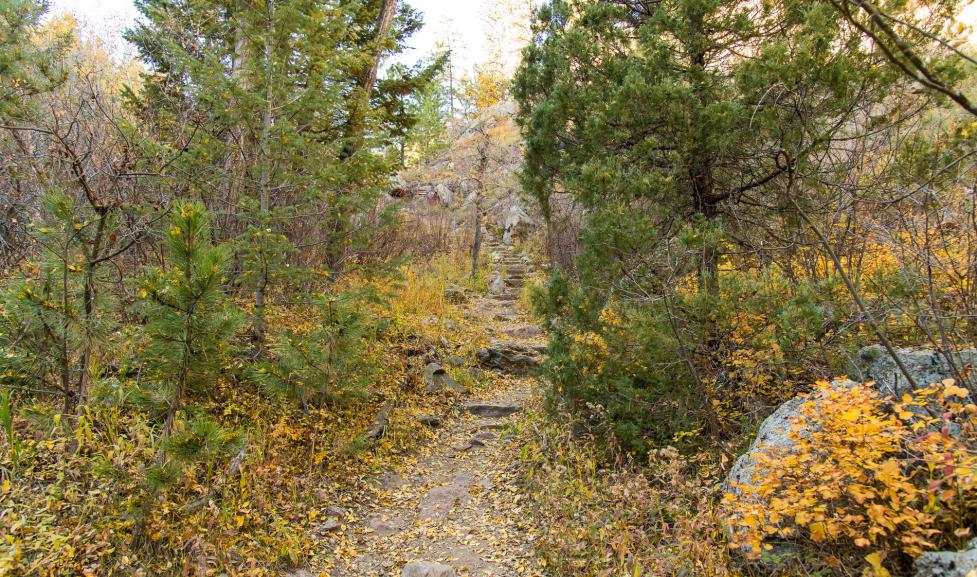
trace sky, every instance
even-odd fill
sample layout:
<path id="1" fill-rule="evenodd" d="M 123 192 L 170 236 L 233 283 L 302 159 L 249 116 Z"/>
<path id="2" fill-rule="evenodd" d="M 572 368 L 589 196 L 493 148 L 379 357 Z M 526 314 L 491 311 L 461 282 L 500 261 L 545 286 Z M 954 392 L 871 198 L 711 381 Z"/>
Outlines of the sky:
<path id="1" fill-rule="evenodd" d="M 424 14 L 424 28 L 410 40 L 410 49 L 398 59 L 410 65 L 431 52 L 438 41 L 446 41 L 452 34 L 454 38 L 456 64 L 465 68 L 469 68 L 486 57 L 485 34 L 486 30 L 485 13 L 492 0 L 408 0 L 411 5 Z M 123 54 L 132 50 L 121 38 L 121 33 L 139 16 L 131 0 L 51 0 L 51 13 L 69 12 L 76 16 L 84 28 L 96 32 L 106 40 L 114 44 L 117 52 Z"/>

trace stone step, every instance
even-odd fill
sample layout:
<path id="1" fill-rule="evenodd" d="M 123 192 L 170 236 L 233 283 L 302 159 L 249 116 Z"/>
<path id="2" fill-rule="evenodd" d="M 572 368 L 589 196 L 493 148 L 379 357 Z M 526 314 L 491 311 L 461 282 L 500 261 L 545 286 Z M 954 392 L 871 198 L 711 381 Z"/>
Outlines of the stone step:
<path id="1" fill-rule="evenodd" d="M 495 300 L 501 302 L 509 302 L 518 300 L 518 295 L 511 293 L 506 293 L 502 294 L 493 296 Z"/>
<path id="2" fill-rule="evenodd" d="M 522 410 L 522 405 L 515 403 L 497 403 L 472 401 L 465 404 L 466 411 L 477 416 L 489 418 L 500 418 L 509 416 Z"/>

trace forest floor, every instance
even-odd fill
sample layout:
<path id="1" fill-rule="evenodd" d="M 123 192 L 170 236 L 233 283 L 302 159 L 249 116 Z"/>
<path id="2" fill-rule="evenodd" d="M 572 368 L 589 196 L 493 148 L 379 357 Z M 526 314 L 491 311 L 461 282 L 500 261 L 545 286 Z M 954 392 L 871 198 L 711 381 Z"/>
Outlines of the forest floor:
<path id="1" fill-rule="evenodd" d="M 411 563 L 432 563 L 450 567 L 460 577 L 508 577 L 544 575 L 532 547 L 539 534 L 528 498 L 520 486 L 518 445 L 513 433 L 521 424 L 522 408 L 535 397 L 536 379 L 512 375 L 495 375 L 474 369 L 483 379 L 471 395 L 459 398 L 457 407 L 444 418 L 437 418 L 432 427 L 436 437 L 421 444 L 415 454 L 375 474 L 356 480 L 348 506 L 328 506 L 318 513 L 332 530 L 322 541 L 325 565 L 320 574 L 335 577 L 381 577 L 392 576 L 443 577 L 451 574 L 420 566 L 405 572 L 404 566 Z M 481 325 L 488 336 L 531 346 L 542 344 L 541 331 L 528 321 L 516 302 L 515 287 L 508 287 L 505 295 L 481 296 L 468 302 L 466 318 Z M 516 411 L 511 415 L 485 416 L 485 407 Z M 483 410 L 469 410 L 470 404 L 482 404 Z"/>

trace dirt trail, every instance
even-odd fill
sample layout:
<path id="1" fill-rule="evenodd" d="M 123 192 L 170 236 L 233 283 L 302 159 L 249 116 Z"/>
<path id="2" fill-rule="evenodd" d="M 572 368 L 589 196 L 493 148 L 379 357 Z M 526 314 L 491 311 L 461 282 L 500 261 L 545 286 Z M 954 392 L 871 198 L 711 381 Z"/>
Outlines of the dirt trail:
<path id="1" fill-rule="evenodd" d="M 353 510 L 345 512 L 346 549 L 338 553 L 331 577 L 417 577 L 484 576 L 507 577 L 543 575 L 533 555 L 533 541 L 538 533 L 516 480 L 516 447 L 507 437 L 513 420 L 519 418 L 519 412 L 506 416 L 489 416 L 485 412 L 504 412 L 520 409 L 532 393 L 535 381 L 524 376 L 505 379 L 509 387 L 465 398 L 459 415 L 445 420 L 436 427 L 437 439 L 424 445 L 416 459 L 368 483 L 366 495 Z M 500 339 L 530 346 L 540 346 L 540 333 L 516 307 L 516 297 L 527 271 L 527 266 L 506 248 L 491 242 L 489 247 L 505 274 L 505 288 L 497 294 L 479 298 L 468 304 L 473 317 L 484 320 L 487 328 Z M 486 407 L 465 408 L 472 403 L 483 403 Z"/>

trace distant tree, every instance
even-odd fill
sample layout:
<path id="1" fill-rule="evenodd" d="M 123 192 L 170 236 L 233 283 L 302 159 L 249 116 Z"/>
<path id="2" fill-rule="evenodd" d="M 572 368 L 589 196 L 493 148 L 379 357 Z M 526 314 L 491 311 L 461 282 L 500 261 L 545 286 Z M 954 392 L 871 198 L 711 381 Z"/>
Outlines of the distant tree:
<path id="1" fill-rule="evenodd" d="M 23 117 L 30 104 L 31 97 L 48 90 L 64 77 L 64 71 L 57 67 L 54 56 L 62 50 L 66 37 L 46 46 L 36 43 L 33 37 L 39 30 L 42 18 L 48 7 L 46 0 L 0 0 L 0 120 Z"/>
<path id="2" fill-rule="evenodd" d="M 380 152 L 413 120 L 402 105 L 420 86 L 407 76 L 385 84 L 376 80 L 381 60 L 403 48 L 405 39 L 421 25 L 412 8 L 392 0 L 345 1 L 329 5 L 301 0 L 271 0 L 259 3 L 246 2 L 142 0 L 138 5 L 145 19 L 126 34 L 153 72 L 146 75 L 144 88 L 132 97 L 133 106 L 158 138 L 161 159 L 167 150 L 188 150 L 186 157 L 169 168 L 177 195 L 199 198 L 213 210 L 218 236 L 237 241 L 234 272 L 239 287 L 253 293 L 252 331 L 260 349 L 265 333 L 265 310 L 271 291 L 302 265 L 318 266 L 323 262 L 336 274 L 369 239 L 374 224 L 369 219 L 381 186 L 396 165 Z"/>

